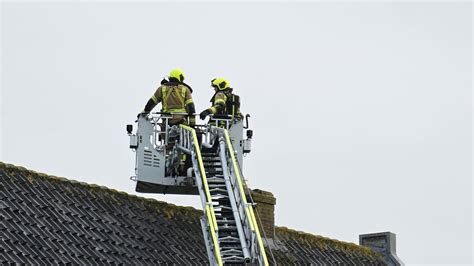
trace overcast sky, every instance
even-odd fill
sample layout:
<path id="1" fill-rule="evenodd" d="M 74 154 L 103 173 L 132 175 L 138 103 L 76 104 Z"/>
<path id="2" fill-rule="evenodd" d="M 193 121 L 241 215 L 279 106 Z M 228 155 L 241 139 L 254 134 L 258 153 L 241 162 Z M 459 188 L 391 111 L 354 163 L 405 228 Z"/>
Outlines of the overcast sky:
<path id="1" fill-rule="evenodd" d="M 252 187 L 272 191 L 277 198 L 276 224 L 341 240 L 356 242 L 360 233 L 391 231 L 397 234 L 398 256 L 408 264 L 470 264 L 472 260 L 472 106 L 472 11 L 470 3 L 359 3 L 352 3 L 179 4 L 161 3 L 2 3 L 1 108 L 1 160 L 38 171 L 134 193 L 134 183 L 128 180 L 134 173 L 134 154 L 129 149 L 125 125 L 132 122 L 165 75 L 174 67 L 182 68 L 191 87 L 198 112 L 208 107 L 212 91 L 209 85 L 211 79 L 218 76 L 227 77 L 242 99 L 242 111 L 252 115 L 251 126 L 254 131 L 253 151 L 245 160 L 244 172 Z M 141 194 L 169 202 L 201 208 L 198 196 L 157 196 Z"/>

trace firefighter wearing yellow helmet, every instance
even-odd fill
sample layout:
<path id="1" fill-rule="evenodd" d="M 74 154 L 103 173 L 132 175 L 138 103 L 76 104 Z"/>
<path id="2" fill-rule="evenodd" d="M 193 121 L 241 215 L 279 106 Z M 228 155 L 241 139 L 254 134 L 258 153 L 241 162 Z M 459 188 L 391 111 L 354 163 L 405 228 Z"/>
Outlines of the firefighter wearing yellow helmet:
<path id="1" fill-rule="evenodd" d="M 192 97 L 192 88 L 184 82 L 185 77 L 183 73 L 180 69 L 176 68 L 169 73 L 168 79 L 162 79 L 161 84 L 147 103 L 141 115 L 149 113 L 158 103 L 162 102 L 162 112 L 174 114 L 172 119 L 170 119 L 169 124 L 174 125 L 186 123 L 186 115 L 183 114 L 187 112 L 189 119 L 189 125 L 195 125 L 195 118 L 193 114 L 195 113 L 195 108 Z"/>
<path id="2" fill-rule="evenodd" d="M 224 78 L 216 78 L 211 81 L 211 85 L 214 89 L 215 93 L 211 99 L 212 106 L 200 113 L 200 117 L 203 121 L 209 114 L 223 114 L 231 116 L 232 119 L 241 119 L 240 106 L 240 96 L 233 94 L 233 90 L 230 86 L 229 81 Z"/>

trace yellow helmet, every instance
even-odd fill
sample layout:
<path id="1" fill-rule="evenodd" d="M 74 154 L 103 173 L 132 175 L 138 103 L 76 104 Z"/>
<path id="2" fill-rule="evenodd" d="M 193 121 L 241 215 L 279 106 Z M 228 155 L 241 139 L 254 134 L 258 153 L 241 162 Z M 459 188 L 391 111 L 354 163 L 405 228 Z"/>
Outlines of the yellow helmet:
<path id="1" fill-rule="evenodd" d="M 229 81 L 223 78 L 216 78 L 211 81 L 211 86 L 219 90 L 224 90 L 230 87 Z"/>
<path id="2" fill-rule="evenodd" d="M 174 78 L 180 81 L 181 82 L 183 82 L 184 78 L 184 74 L 183 73 L 179 68 L 176 68 L 172 70 L 171 71 L 169 74 L 169 78 Z"/>

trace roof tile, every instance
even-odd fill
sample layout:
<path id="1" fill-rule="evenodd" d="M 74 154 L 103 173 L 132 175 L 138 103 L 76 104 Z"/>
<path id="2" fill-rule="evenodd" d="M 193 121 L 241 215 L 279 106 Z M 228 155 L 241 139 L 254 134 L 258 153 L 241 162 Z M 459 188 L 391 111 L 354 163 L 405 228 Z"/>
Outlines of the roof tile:
<path id="1" fill-rule="evenodd" d="M 0 162 L 0 263 L 39 264 L 81 264 L 92 265 L 111 264 L 138 265 L 161 264 L 196 264 L 200 265 L 208 263 L 199 220 L 203 212 L 189 207 L 182 207 L 154 200 L 139 197 L 103 187 L 70 180 L 60 177 L 50 176 Z M 278 247 L 267 249 L 268 254 L 272 253 L 279 264 L 350 265 L 384 265 L 379 255 L 367 248 L 356 245 L 296 231 L 282 227 L 276 227 L 276 242 Z"/>

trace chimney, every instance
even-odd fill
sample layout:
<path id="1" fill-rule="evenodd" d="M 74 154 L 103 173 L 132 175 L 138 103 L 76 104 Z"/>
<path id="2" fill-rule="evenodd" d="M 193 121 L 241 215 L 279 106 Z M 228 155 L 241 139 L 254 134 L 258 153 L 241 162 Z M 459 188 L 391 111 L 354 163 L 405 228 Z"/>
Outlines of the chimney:
<path id="1" fill-rule="evenodd" d="M 396 254 L 396 234 L 389 232 L 383 232 L 379 233 L 364 234 L 359 235 L 359 245 L 368 247 L 374 251 L 380 253 L 388 266 L 400 266 L 405 264 L 400 260 Z"/>
<path id="2" fill-rule="evenodd" d="M 274 213 L 275 209 L 276 199 L 271 192 L 269 192 L 257 189 L 251 190 L 251 196 L 255 205 L 256 203 L 255 210 L 255 214 L 258 225 L 259 223 L 259 228 L 262 237 L 266 237 L 268 239 L 273 239 L 275 235 L 275 224 Z"/>

